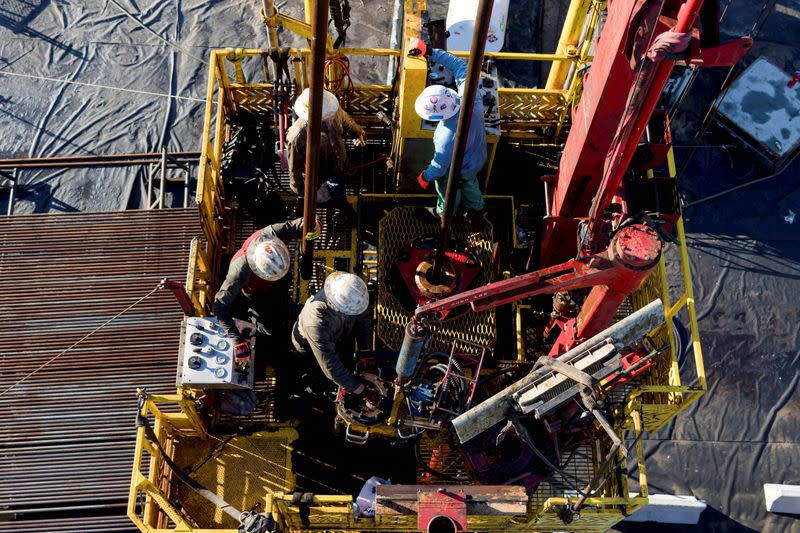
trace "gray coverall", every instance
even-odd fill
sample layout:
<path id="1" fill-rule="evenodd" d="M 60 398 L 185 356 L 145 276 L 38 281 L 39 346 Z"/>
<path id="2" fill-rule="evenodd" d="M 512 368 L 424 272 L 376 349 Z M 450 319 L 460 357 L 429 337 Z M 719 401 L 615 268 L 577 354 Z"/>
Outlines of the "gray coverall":
<path id="1" fill-rule="evenodd" d="M 215 297 L 212 311 L 219 321 L 223 330 L 229 338 L 236 339 L 240 338 L 240 334 L 235 324 L 232 314 L 232 308 L 236 299 L 240 294 L 247 298 L 249 304 L 262 314 L 270 315 L 278 315 L 281 311 L 280 306 L 274 304 L 283 297 L 288 298 L 285 285 L 282 280 L 272 281 L 265 280 L 254 274 L 247 262 L 246 253 L 247 248 L 251 241 L 261 235 L 277 238 L 287 244 L 293 239 L 300 237 L 302 233 L 303 219 L 299 218 L 288 222 L 273 224 L 255 232 L 248 238 L 232 258 L 226 277 Z"/>
<path id="2" fill-rule="evenodd" d="M 371 346 L 371 317 L 369 308 L 362 314 L 355 316 L 346 315 L 334 310 L 328 303 L 323 289 L 307 300 L 292 331 L 292 342 L 297 351 L 306 354 L 313 354 L 326 377 L 349 392 L 355 392 L 363 383 L 345 366 L 339 355 L 339 350 L 343 350 L 348 339 L 355 335 L 359 350 L 369 350 Z"/>
<path id="3" fill-rule="evenodd" d="M 319 173 L 318 185 L 329 179 L 344 176 L 349 168 L 349 161 L 344 140 L 346 132 L 355 137 L 361 136 L 363 129 L 340 107 L 332 119 L 322 120 L 321 134 L 319 148 L 320 152 Z M 304 195 L 304 179 L 307 135 L 306 120 L 298 118 L 287 131 L 286 141 L 287 145 L 287 158 L 290 180 L 290 188 L 295 194 Z"/>

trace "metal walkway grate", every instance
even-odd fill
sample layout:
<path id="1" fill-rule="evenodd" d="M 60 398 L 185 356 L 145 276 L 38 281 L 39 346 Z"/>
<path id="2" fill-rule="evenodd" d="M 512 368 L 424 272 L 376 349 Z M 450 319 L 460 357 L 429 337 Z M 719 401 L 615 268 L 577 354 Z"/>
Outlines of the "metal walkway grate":
<path id="1" fill-rule="evenodd" d="M 436 224 L 423 222 L 415 213 L 415 209 L 410 207 L 400 207 L 394 209 L 379 221 L 378 269 L 377 334 L 390 349 L 399 350 L 403 337 L 405 327 L 411 315 L 392 292 L 387 280 L 392 263 L 400 250 L 407 242 L 416 237 L 428 234 L 437 234 Z M 430 345 L 430 351 L 448 351 L 453 340 L 457 338 L 482 346 L 493 346 L 496 333 L 496 318 L 494 310 L 478 312 L 469 312 L 450 318 L 435 326 Z M 493 232 L 492 224 L 487 224 L 476 241 L 480 252 L 480 259 L 482 266 L 482 280 L 478 279 L 478 284 L 485 284 L 491 277 L 491 251 Z M 462 241 L 473 240 L 469 227 L 466 223 L 459 220 L 454 223 L 452 233 L 454 238 Z"/>
<path id="2" fill-rule="evenodd" d="M 203 440 L 192 438 L 180 443 L 182 466 L 190 473 L 191 477 L 242 512 L 255 508 L 263 512 L 265 495 L 272 492 L 292 492 L 295 482 L 291 461 L 291 445 L 298 435 L 294 429 L 286 427 L 247 435 L 226 436 L 222 435 Z M 189 515 L 203 528 L 227 528 L 234 529 L 239 525 L 220 509 L 210 504 L 206 499 L 176 480 L 172 483 L 178 500 Z"/>

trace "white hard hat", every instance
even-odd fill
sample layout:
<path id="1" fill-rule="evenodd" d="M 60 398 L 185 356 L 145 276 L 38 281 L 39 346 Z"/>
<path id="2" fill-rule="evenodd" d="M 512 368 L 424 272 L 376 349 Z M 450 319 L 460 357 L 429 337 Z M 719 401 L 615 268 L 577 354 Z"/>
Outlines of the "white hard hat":
<path id="1" fill-rule="evenodd" d="M 252 271 L 259 277 L 268 281 L 276 281 L 282 278 L 288 273 L 290 266 L 290 253 L 285 243 L 277 238 L 273 238 L 262 235 L 253 240 L 248 246 L 246 253 L 247 262 Z"/>
<path id="2" fill-rule="evenodd" d="M 446 120 L 457 114 L 460 108 L 461 99 L 457 92 L 441 85 L 432 85 L 425 88 L 415 101 L 415 111 L 421 118 L 431 121 L 437 121 Z"/>
<path id="3" fill-rule="evenodd" d="M 339 110 L 339 102 L 336 96 L 327 90 L 323 90 L 322 119 L 324 120 L 332 117 Z M 307 120 L 309 111 L 309 95 L 310 93 L 308 88 L 305 88 L 297 98 L 294 105 L 294 111 L 298 117 Z"/>
<path id="4" fill-rule="evenodd" d="M 354 316 L 363 313 L 367 308 L 369 304 L 369 296 L 367 287 L 364 281 L 358 276 L 354 274 L 341 272 L 334 272 L 326 278 L 324 285 L 324 291 L 327 301 L 335 310 L 344 314 Z"/>

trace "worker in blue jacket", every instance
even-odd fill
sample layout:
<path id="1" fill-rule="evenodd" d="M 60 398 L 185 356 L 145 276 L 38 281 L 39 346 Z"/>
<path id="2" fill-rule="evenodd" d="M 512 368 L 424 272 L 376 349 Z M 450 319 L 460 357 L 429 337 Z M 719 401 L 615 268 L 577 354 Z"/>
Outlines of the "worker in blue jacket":
<path id="1" fill-rule="evenodd" d="M 439 217 L 443 213 L 449 168 L 451 163 L 460 107 L 467 74 L 467 63 L 444 50 L 433 49 L 430 55 L 431 60 L 447 68 L 453 72 L 458 92 L 440 85 L 429 85 L 418 97 L 415 102 L 415 110 L 421 118 L 431 121 L 438 121 L 433 137 L 435 153 L 428 167 L 419 174 L 418 183 L 425 190 L 433 182 L 438 196 L 436 210 Z M 454 210 L 463 205 L 469 215 L 481 216 L 484 204 L 477 177 L 487 160 L 487 148 L 484 121 L 484 109 L 481 99 L 477 97 L 473 106 L 470 127 L 467 137 L 467 143 L 460 173 L 459 191 L 456 196 Z M 424 42 L 418 39 L 412 39 L 409 54 L 426 56 L 427 48 Z"/>

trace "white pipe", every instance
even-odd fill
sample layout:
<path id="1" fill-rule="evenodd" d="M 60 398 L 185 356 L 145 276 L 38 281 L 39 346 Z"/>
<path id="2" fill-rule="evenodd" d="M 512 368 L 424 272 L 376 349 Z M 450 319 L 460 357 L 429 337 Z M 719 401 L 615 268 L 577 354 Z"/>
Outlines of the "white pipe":
<path id="1" fill-rule="evenodd" d="M 395 0 L 393 10 L 392 26 L 390 38 L 390 49 L 399 49 L 402 30 L 402 26 L 401 22 L 403 18 L 403 0 Z M 391 85 L 393 84 L 397 58 L 394 56 L 390 56 L 389 61 L 385 85 Z"/>

